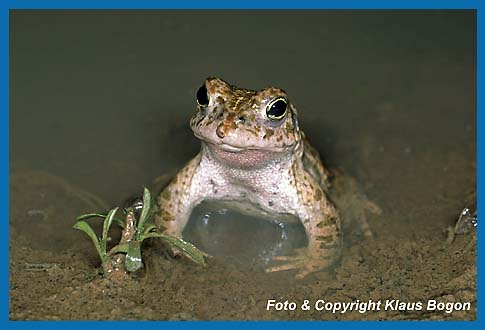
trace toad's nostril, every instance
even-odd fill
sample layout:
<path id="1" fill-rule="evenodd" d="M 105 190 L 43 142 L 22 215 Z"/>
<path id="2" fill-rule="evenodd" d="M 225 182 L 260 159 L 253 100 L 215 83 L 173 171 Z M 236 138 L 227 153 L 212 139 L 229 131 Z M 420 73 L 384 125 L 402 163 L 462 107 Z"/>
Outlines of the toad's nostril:
<path id="1" fill-rule="evenodd" d="M 239 116 L 236 122 L 236 124 L 244 124 L 246 120 L 247 119 L 243 116 Z"/>
<path id="2" fill-rule="evenodd" d="M 225 137 L 224 128 L 224 124 L 222 123 L 220 124 L 219 124 L 216 130 L 216 134 L 220 139 L 221 137 L 221 139 Z"/>

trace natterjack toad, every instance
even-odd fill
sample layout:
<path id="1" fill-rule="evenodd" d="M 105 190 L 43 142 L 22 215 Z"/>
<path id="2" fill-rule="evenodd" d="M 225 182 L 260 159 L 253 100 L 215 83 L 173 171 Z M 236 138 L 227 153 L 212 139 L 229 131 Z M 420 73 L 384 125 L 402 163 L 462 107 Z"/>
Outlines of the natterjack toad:
<path id="1" fill-rule="evenodd" d="M 266 270 L 271 271 L 298 269 L 297 278 L 304 278 L 307 274 L 330 267 L 339 257 L 342 239 L 340 217 L 335 207 L 327 196 L 328 174 L 317 152 L 308 142 L 298 124 L 297 111 L 283 90 L 271 87 L 258 91 L 244 89 L 233 86 L 218 78 L 207 78 L 196 94 L 197 110 L 190 122 L 194 135 L 202 141 L 201 152 L 184 167 L 158 197 L 160 211 L 156 218 L 157 225 L 169 234 L 180 237 L 193 208 L 204 200 L 219 200 L 226 201 L 242 212 L 280 220 L 297 217 L 304 226 L 309 243 L 307 247 L 299 250 L 292 256 L 278 256 L 273 259 L 286 261 L 281 265 Z"/>

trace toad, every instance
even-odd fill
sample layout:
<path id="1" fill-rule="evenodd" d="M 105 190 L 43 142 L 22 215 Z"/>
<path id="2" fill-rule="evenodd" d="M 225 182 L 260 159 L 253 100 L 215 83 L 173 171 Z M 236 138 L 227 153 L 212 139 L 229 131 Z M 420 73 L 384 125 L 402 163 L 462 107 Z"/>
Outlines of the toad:
<path id="1" fill-rule="evenodd" d="M 311 273 L 329 268 L 337 261 L 341 252 L 342 241 L 341 220 L 339 213 L 329 198 L 329 171 L 321 162 L 318 152 L 310 144 L 299 126 L 297 111 L 284 90 L 272 87 L 256 91 L 236 87 L 218 78 L 208 78 L 198 90 L 196 96 L 196 112 L 189 122 L 194 135 L 201 141 L 201 150 L 175 177 L 158 197 L 159 212 L 156 216 L 156 223 L 166 233 L 180 238 L 194 207 L 205 200 L 224 201 L 243 213 L 280 221 L 298 218 L 303 225 L 308 239 L 307 248 L 297 249 L 294 255 L 272 257 L 281 265 L 266 268 L 268 272 L 297 269 L 296 278 L 301 279 Z"/>

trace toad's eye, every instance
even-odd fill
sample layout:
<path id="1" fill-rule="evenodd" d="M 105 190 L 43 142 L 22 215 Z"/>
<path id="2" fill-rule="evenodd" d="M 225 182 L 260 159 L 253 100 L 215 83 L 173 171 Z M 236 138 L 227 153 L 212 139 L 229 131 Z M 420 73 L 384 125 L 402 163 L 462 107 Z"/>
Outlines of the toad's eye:
<path id="1" fill-rule="evenodd" d="M 286 114 L 287 112 L 287 101 L 284 97 L 280 97 L 273 100 L 267 105 L 266 110 L 266 114 L 269 119 L 275 121 L 282 119 Z"/>
<path id="2" fill-rule="evenodd" d="M 208 92 L 204 84 L 198 90 L 196 96 L 197 102 L 199 106 L 204 108 L 208 106 L 209 104 L 209 99 Z"/>

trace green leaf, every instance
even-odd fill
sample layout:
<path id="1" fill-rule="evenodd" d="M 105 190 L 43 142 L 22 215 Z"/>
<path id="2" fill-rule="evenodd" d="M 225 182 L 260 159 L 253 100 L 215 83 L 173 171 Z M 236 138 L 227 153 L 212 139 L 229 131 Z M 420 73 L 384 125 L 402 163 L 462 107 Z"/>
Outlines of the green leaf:
<path id="1" fill-rule="evenodd" d="M 206 266 L 204 257 L 204 253 L 201 251 L 191 243 L 179 238 L 160 233 L 152 233 L 154 232 L 143 235 L 141 241 L 147 238 L 155 237 L 167 241 L 170 245 L 174 246 L 179 249 L 190 259 L 194 262 L 202 266 Z"/>
<path id="2" fill-rule="evenodd" d="M 113 222 L 120 226 L 123 230 L 125 227 L 125 221 L 115 217 L 113 217 Z"/>
<path id="3" fill-rule="evenodd" d="M 77 229 L 82 231 L 88 235 L 90 237 L 94 244 L 102 263 L 104 263 L 108 261 L 108 257 L 106 254 L 105 248 L 104 251 L 101 246 L 98 238 L 96 234 L 90 225 L 86 222 L 82 220 L 78 220 L 73 226 L 74 229 Z"/>
<path id="4" fill-rule="evenodd" d="M 150 213 L 150 208 L 151 210 L 152 204 L 151 195 L 148 189 L 145 186 L 143 196 L 143 205 L 140 217 L 137 227 L 139 233 L 143 232 L 144 226 L 149 217 Z"/>
<path id="5" fill-rule="evenodd" d="M 105 252 L 106 250 L 106 245 L 108 237 L 108 232 L 110 228 L 115 214 L 118 210 L 119 208 L 117 207 L 109 211 L 103 223 L 103 228 L 102 237 L 100 243 L 101 247 Z"/>
<path id="6" fill-rule="evenodd" d="M 141 251 L 140 242 L 133 240 L 128 243 L 128 251 L 125 258 L 125 269 L 130 272 L 133 272 L 137 270 L 143 266 L 141 254 Z"/>
<path id="7" fill-rule="evenodd" d="M 118 253 L 128 253 L 128 249 L 129 243 L 124 243 L 114 246 L 108 253 L 108 255 L 111 256 Z"/>
<path id="8" fill-rule="evenodd" d="M 104 214 L 94 213 L 90 213 L 88 214 L 81 215 L 75 219 L 77 220 L 75 221 L 83 220 L 91 218 L 102 218 L 104 219 L 108 216 Z M 118 225 L 123 228 L 125 228 L 125 225 L 124 220 L 118 219 L 120 218 L 113 217 L 113 222 L 114 222 Z"/>
<path id="9" fill-rule="evenodd" d="M 147 234 L 151 232 L 156 230 L 157 228 L 158 227 L 154 224 L 148 224 L 144 229 L 143 234 Z"/>

